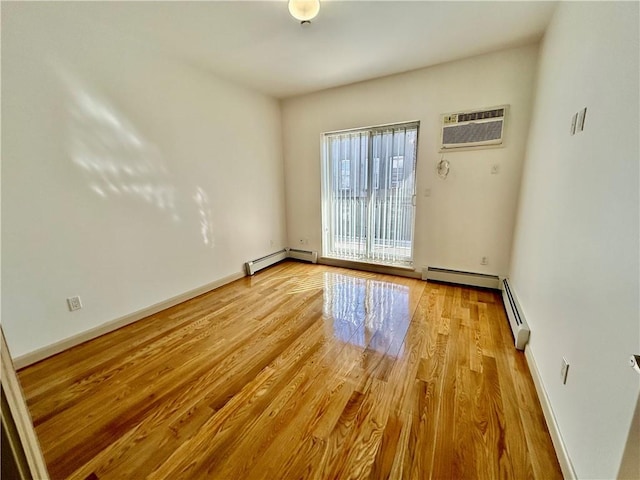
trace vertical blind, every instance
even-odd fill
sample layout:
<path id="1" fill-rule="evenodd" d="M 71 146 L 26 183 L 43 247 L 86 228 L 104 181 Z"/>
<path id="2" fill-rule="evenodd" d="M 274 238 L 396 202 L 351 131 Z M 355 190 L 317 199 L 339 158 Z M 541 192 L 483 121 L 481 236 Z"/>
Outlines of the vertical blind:
<path id="1" fill-rule="evenodd" d="M 394 265 L 408 265 L 412 263 L 415 204 L 415 173 L 418 133 L 418 122 L 324 134 L 323 142 L 322 175 L 323 255 L 336 258 Z"/>

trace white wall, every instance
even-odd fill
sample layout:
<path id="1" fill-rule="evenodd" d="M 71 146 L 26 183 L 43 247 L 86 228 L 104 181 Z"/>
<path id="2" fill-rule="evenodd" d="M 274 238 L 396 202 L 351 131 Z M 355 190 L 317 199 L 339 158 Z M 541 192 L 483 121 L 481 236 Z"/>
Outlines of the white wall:
<path id="1" fill-rule="evenodd" d="M 429 266 L 503 275 L 507 273 L 521 170 L 530 115 L 537 57 L 537 46 L 528 46 L 486 55 L 289 99 L 282 102 L 283 116 L 288 241 L 291 246 L 299 245 L 300 239 L 308 239 L 308 248 L 321 251 L 320 137 L 322 132 L 411 120 L 421 120 L 417 164 L 417 197 L 414 266 L 418 269 Z M 451 162 L 451 171 L 446 181 L 437 177 L 435 166 L 440 159 L 438 140 L 440 132 L 440 114 L 459 110 L 488 107 L 501 104 L 511 104 L 504 148 L 449 153 L 445 156 Z M 493 164 L 499 165 L 500 172 L 497 176 L 490 173 Z M 483 255 L 489 258 L 488 266 L 479 265 Z M 431 197 L 424 196 L 425 189 L 431 189 Z"/>
<path id="2" fill-rule="evenodd" d="M 13 356 L 19 356 L 240 271 L 244 262 L 285 246 L 284 192 L 280 108 L 276 100 L 227 83 L 122 35 L 115 25 L 109 27 L 74 17 L 77 6 L 70 2 L 18 3 L 2 4 L 2 320 Z M 80 294 L 85 308 L 68 313 L 65 298 Z"/>
<path id="3" fill-rule="evenodd" d="M 627 365 L 629 354 L 640 352 L 639 289 L 639 33 L 638 2 L 561 2 L 542 43 L 535 105 L 526 158 L 510 276 L 532 331 L 530 348 L 538 367 L 571 460 L 579 478 L 614 478 L 617 473 L 639 391 L 639 377 Z M 572 114 L 586 105 L 588 109 L 584 132 L 570 137 L 569 131 Z M 565 356 L 571 365 L 566 386 L 560 380 L 561 357 Z"/>

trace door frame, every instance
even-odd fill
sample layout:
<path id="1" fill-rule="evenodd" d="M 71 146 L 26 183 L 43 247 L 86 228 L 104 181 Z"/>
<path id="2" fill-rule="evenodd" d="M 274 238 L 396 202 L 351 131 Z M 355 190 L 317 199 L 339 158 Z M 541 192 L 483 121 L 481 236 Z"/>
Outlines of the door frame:
<path id="1" fill-rule="evenodd" d="M 0 379 L 2 395 L 2 404 L 1 413 L 2 427 L 6 434 L 13 459 L 14 466 L 18 469 L 19 479 L 28 479 L 49 480 L 49 476 L 46 465 L 25 399 L 5 338 L 4 333 L 0 324 L 1 344 L 0 354 L 1 358 L 1 375 Z M 9 461 L 3 457 L 3 463 Z"/>

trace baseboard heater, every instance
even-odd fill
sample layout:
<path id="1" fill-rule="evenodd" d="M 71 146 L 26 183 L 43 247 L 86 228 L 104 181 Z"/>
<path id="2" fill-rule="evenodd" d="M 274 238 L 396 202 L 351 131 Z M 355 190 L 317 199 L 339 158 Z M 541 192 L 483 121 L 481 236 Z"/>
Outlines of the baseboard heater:
<path id="1" fill-rule="evenodd" d="M 422 269 L 422 279 L 457 284 L 494 289 L 500 289 L 500 285 L 499 278 L 494 275 L 483 274 L 470 272 L 465 272 L 447 269 L 432 267 Z"/>
<path id="2" fill-rule="evenodd" d="M 245 267 L 248 275 L 254 275 L 256 272 L 288 258 L 292 258 L 298 260 L 307 261 L 311 263 L 317 263 L 317 252 L 294 249 L 289 249 L 287 248 L 252 261 L 246 262 Z"/>
<path id="3" fill-rule="evenodd" d="M 525 346 L 528 341 L 530 334 L 530 330 L 522 313 L 522 310 L 509 284 L 508 279 L 502 279 L 502 291 L 503 301 L 515 342 L 516 349 L 520 350 L 524 350 Z"/>
<path id="4" fill-rule="evenodd" d="M 288 249 L 288 258 L 290 258 L 304 261 L 309 262 L 314 264 L 317 263 L 317 259 L 318 257 L 317 252 L 313 251 L 309 251 L 296 249 Z"/>

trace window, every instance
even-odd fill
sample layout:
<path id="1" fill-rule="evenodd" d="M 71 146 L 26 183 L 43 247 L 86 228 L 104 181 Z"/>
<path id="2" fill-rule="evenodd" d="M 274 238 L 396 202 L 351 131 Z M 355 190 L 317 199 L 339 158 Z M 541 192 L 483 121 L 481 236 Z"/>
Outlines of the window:
<path id="1" fill-rule="evenodd" d="M 341 170 L 340 189 L 350 189 L 350 162 L 347 158 L 341 161 Z"/>
<path id="2" fill-rule="evenodd" d="M 413 252 L 415 176 L 418 130 L 418 122 L 324 134 L 323 141 L 322 176 L 323 256 L 394 265 L 411 265 Z"/>
<path id="3" fill-rule="evenodd" d="M 398 187 L 402 181 L 404 169 L 403 168 L 403 164 L 404 156 L 397 156 L 392 158 L 391 183 L 391 188 L 398 188 Z"/>

